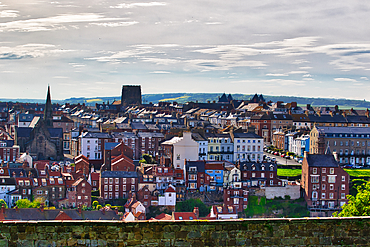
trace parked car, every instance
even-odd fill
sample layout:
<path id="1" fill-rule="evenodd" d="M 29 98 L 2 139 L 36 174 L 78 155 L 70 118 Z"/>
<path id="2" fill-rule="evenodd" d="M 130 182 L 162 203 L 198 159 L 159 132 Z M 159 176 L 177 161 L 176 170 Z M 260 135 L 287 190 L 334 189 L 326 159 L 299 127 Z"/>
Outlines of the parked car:
<path id="1" fill-rule="evenodd" d="M 345 170 L 346 169 L 350 169 L 353 168 L 353 165 L 347 164 L 348 165 L 344 165 Z"/>

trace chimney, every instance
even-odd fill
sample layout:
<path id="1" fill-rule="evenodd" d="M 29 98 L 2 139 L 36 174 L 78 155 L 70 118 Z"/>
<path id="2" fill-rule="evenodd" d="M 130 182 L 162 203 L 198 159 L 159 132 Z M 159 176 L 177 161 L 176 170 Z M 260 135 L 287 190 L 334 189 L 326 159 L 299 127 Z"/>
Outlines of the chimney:
<path id="1" fill-rule="evenodd" d="M 195 213 L 196 219 L 199 219 L 199 211 L 198 207 L 194 207 L 193 211 L 194 215 Z"/>
<path id="2" fill-rule="evenodd" d="M 337 161 L 339 160 L 338 155 L 338 153 L 337 152 L 333 152 L 334 159 Z"/>
<path id="3" fill-rule="evenodd" d="M 44 203 L 41 203 L 40 206 L 40 211 L 43 212 L 44 212 Z"/>
<path id="4" fill-rule="evenodd" d="M 82 208 L 80 204 L 78 207 L 78 213 L 81 214 L 82 214 Z"/>

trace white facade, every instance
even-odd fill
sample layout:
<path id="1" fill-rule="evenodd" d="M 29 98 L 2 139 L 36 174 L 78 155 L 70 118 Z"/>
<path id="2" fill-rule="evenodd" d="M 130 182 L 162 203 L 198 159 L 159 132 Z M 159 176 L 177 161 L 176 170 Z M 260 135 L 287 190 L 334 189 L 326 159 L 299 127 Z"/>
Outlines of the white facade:
<path id="1" fill-rule="evenodd" d="M 208 141 L 206 140 L 204 141 L 197 141 L 198 145 L 199 153 L 199 160 L 205 160 L 207 159 L 208 149 Z"/>
<path id="2" fill-rule="evenodd" d="M 198 160 L 199 156 L 199 154 L 198 143 L 192 139 L 191 134 L 190 132 L 183 132 L 183 137 L 179 139 L 176 143 L 173 143 L 173 161 L 175 168 L 185 169 L 184 168 L 185 159 L 193 161 Z"/>
<path id="3" fill-rule="evenodd" d="M 16 186 L 14 185 L 1 185 L 0 188 L 0 199 L 3 199 L 6 203 L 9 206 L 7 207 L 12 207 L 12 199 L 11 195 L 7 194 L 9 192 L 13 190 L 15 190 Z"/>
<path id="4" fill-rule="evenodd" d="M 160 196 L 158 197 L 159 201 L 159 206 L 176 206 L 176 188 L 174 186 L 170 185 L 169 185 L 168 189 L 165 190 L 164 196 Z"/>
<path id="5" fill-rule="evenodd" d="M 263 155 L 263 151 L 264 143 L 263 138 L 258 136 L 259 135 L 252 134 L 254 135 L 247 135 L 252 133 L 238 133 L 238 135 L 235 134 L 234 141 L 234 161 L 239 161 L 243 162 L 248 160 L 254 162 L 258 161 L 262 161 Z"/>
<path id="6" fill-rule="evenodd" d="M 100 143 L 98 138 L 91 137 L 87 137 L 84 135 L 89 133 L 86 133 L 88 132 L 84 133 L 80 136 L 80 154 L 84 155 L 86 157 L 90 159 L 88 160 L 99 160 L 103 158 L 103 156 Z"/>

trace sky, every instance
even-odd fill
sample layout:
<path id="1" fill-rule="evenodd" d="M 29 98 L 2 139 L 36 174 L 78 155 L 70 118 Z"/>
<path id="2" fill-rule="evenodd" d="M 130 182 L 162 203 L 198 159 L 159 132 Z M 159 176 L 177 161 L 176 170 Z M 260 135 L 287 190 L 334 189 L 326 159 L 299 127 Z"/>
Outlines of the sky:
<path id="1" fill-rule="evenodd" d="M 0 98 L 45 98 L 48 84 L 51 88 L 52 99 L 64 99 L 72 97 L 120 96 L 122 85 L 141 85 L 143 94 L 162 93 L 235 93 L 357 99 L 370 101 L 370 16 L 370 2 L 361 0 L 257 0 L 188 0 L 154 1 L 94 0 L 54 1 L 17 0 L 0 0 Z"/>

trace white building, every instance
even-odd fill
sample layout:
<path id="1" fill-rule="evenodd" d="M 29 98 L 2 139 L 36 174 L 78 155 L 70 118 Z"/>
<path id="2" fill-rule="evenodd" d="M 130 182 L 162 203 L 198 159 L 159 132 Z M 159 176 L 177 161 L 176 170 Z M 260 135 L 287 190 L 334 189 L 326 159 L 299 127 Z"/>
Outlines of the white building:
<path id="1" fill-rule="evenodd" d="M 173 137 L 171 140 L 163 142 L 162 145 L 173 145 L 173 164 L 175 168 L 176 169 L 180 169 L 184 170 L 184 166 L 185 160 L 189 160 L 194 161 L 199 159 L 199 150 L 198 143 L 192 139 L 191 134 L 191 132 L 184 132 L 182 137 Z"/>
<path id="2" fill-rule="evenodd" d="M 112 137 L 107 133 L 100 133 L 88 132 L 84 132 L 79 136 L 80 140 L 80 154 L 82 154 L 90 160 L 98 160 L 103 159 L 104 145 L 104 143 L 110 139 Z"/>
<path id="3" fill-rule="evenodd" d="M 204 137 L 198 133 L 192 133 L 192 139 L 195 140 L 198 144 L 198 150 L 199 155 L 198 160 L 205 160 L 207 159 L 208 149 L 208 140 Z"/>
<path id="4" fill-rule="evenodd" d="M 0 172 L 0 199 L 2 199 L 7 203 L 8 207 L 14 206 L 12 204 L 12 198 L 9 192 L 15 190 L 16 188 L 16 183 L 14 177 L 9 177 L 9 176 L 1 178 L 1 173 L 2 171 L 4 175 L 4 171 L 1 167 Z"/>
<path id="5" fill-rule="evenodd" d="M 174 186 L 170 185 L 169 185 L 167 189 L 165 191 L 164 196 L 160 196 L 158 197 L 159 201 L 159 206 L 176 206 L 176 189 Z"/>
<path id="6" fill-rule="evenodd" d="M 246 133 L 233 133 L 234 141 L 233 140 L 234 146 L 234 161 L 242 161 L 240 162 L 249 161 L 262 161 L 263 155 L 263 153 L 264 141 L 262 137 L 254 133 L 250 132 Z"/>

